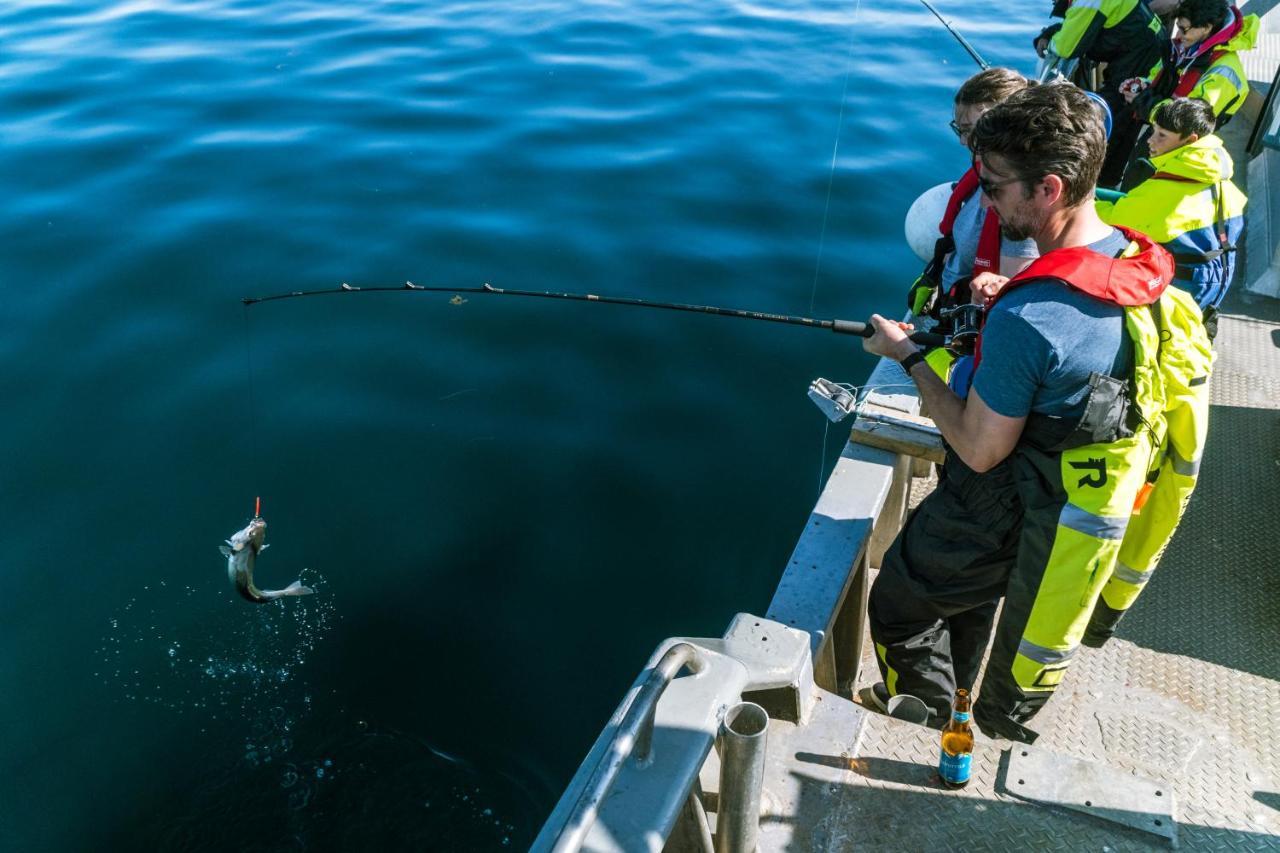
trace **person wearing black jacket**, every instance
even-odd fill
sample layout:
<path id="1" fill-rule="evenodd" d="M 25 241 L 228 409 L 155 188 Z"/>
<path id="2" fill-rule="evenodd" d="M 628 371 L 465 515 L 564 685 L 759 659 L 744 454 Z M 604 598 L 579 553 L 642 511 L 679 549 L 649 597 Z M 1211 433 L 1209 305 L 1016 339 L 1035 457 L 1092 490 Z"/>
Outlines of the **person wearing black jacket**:
<path id="1" fill-rule="evenodd" d="M 1114 186 L 1119 182 L 1141 125 L 1129 120 L 1132 111 L 1120 90 L 1121 84 L 1130 78 L 1144 76 L 1164 58 L 1168 50 L 1168 40 L 1160 20 L 1143 0 L 1057 0 L 1052 14 L 1062 16 L 1064 22 L 1047 27 L 1033 40 L 1038 55 L 1062 60 L 1083 59 L 1106 64 L 1098 90 L 1111 110 L 1115 123 L 1098 183 L 1102 186 Z"/>

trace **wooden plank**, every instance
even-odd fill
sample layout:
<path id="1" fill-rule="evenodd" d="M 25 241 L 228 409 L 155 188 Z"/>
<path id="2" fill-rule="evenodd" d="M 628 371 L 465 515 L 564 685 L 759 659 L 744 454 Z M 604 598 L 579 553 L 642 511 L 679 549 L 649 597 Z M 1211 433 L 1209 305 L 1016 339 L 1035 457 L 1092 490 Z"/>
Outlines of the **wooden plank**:
<path id="1" fill-rule="evenodd" d="M 945 452 L 940 432 L 930 419 L 874 405 L 867 405 L 861 409 L 853 425 L 850 440 L 857 443 L 938 463 L 944 462 Z"/>

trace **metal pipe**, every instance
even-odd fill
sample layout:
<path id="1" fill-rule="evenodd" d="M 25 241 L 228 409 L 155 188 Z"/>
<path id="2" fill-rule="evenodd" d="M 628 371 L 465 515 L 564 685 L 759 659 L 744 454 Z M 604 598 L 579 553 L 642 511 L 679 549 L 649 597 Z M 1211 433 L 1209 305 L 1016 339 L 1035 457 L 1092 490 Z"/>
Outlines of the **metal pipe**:
<path id="1" fill-rule="evenodd" d="M 726 713 L 720 731 L 720 753 L 719 800 L 715 838 L 715 853 L 755 853 L 758 839 L 760 805 L 765 763 L 767 731 L 769 719 L 767 712 L 756 703 L 744 702 L 730 708 Z"/>
<path id="2" fill-rule="evenodd" d="M 556 853 L 577 853 L 596 819 L 601 804 L 610 791 L 621 769 L 633 754 L 638 760 L 647 762 L 650 758 L 654 719 L 657 702 L 670 682 L 680 670 L 687 666 L 694 674 L 702 671 L 707 665 L 695 645 L 681 642 L 670 646 L 656 664 L 638 679 L 631 692 L 631 701 L 615 715 L 614 719 L 621 717 L 613 737 L 574 805 L 552 849 Z"/>

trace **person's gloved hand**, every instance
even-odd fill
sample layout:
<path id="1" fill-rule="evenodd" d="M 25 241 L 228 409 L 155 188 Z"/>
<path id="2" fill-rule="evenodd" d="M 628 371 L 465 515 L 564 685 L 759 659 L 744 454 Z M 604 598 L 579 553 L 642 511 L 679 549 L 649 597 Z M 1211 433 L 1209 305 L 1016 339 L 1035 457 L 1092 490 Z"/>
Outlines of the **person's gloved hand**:
<path id="1" fill-rule="evenodd" d="M 923 272 L 913 283 L 908 291 L 907 304 L 913 315 L 917 317 L 923 316 L 931 310 L 936 300 L 938 289 L 938 282 Z"/>
<path id="2" fill-rule="evenodd" d="M 1044 58 L 1048 49 L 1049 44 L 1053 37 L 1062 27 L 1062 23 L 1056 23 L 1048 26 L 1043 29 L 1040 34 L 1033 39 L 1033 46 L 1038 57 Z"/>

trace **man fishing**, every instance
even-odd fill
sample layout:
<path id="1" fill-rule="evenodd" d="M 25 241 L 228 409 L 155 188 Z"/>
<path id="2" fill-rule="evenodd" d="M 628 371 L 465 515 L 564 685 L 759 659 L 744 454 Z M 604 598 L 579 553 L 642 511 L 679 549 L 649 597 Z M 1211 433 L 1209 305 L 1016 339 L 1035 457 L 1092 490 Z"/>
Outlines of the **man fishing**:
<path id="1" fill-rule="evenodd" d="M 1174 261 L 1164 249 L 1142 234 L 1107 226 L 1096 214 L 1092 197 L 1107 145 L 1101 116 L 1084 93 L 1070 85 L 1046 85 L 1019 92 L 981 116 L 970 135 L 985 203 L 998 211 L 1006 238 L 1034 239 L 1042 255 L 1021 273 L 993 290 L 986 323 L 978 342 L 978 364 L 967 400 L 958 396 L 931 370 L 902 327 L 877 315 L 866 350 L 901 361 L 948 445 L 938 487 L 914 511 L 886 554 L 870 596 L 870 625 L 883 682 L 871 688 L 872 703 L 883 706 L 892 695 L 913 694 L 929 706 L 931 722 L 946 720 L 956 687 L 973 688 L 999 599 L 1005 602 L 973 717 L 987 735 L 1031 743 L 1038 735 L 1026 725 L 1051 696 L 1082 640 L 1114 571 L 1130 517 L 1167 428 L 1158 352 L 1162 333 L 1195 343 L 1184 347 L 1196 387 L 1206 387 L 1211 357 L 1197 308 L 1186 293 L 1169 287 Z M 1118 592 L 1106 604 L 1109 629 L 1132 598 Z M 1163 324 L 1158 330 L 1150 306 L 1158 303 Z M 1171 534 L 1176 515 L 1160 529 Z"/>

